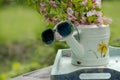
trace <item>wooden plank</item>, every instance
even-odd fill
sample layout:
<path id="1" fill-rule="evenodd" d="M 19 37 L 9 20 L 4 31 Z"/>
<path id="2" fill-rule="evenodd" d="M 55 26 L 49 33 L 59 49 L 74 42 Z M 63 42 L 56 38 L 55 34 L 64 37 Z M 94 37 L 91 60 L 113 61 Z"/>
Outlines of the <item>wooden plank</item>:
<path id="1" fill-rule="evenodd" d="M 52 67 L 52 66 L 45 68 L 34 71 L 31 72 L 17 77 L 15 78 L 9 79 L 12 80 L 23 80 L 25 79 L 21 79 L 26 76 L 32 77 L 36 77 L 35 78 L 37 77 L 39 80 L 50 80 L 50 75 Z"/>

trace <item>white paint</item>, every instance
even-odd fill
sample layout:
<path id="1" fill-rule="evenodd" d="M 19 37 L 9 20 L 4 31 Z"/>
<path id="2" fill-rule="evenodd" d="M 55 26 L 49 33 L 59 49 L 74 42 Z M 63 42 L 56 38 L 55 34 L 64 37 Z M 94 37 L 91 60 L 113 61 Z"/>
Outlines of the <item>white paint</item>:
<path id="1" fill-rule="evenodd" d="M 111 74 L 109 73 L 83 73 L 81 74 L 80 74 L 79 78 L 82 79 L 86 79 L 86 80 L 90 79 L 94 80 L 92 79 L 110 79 L 111 78 Z"/>

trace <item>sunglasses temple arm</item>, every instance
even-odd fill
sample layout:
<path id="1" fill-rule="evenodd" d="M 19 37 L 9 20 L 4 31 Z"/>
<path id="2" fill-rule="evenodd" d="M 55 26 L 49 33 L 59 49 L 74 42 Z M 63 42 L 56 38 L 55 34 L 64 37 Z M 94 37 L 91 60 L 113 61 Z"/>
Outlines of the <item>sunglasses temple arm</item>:
<path id="1" fill-rule="evenodd" d="M 77 37 L 76 37 L 79 42 L 80 42 L 80 33 L 79 29 L 75 26 L 73 26 L 74 30 L 76 30 L 77 34 Z"/>
<path id="2" fill-rule="evenodd" d="M 80 58 L 83 57 L 84 53 L 84 49 L 82 45 L 71 35 L 67 37 L 66 36 L 65 40 L 73 52 L 74 55 L 77 55 L 76 58 Z M 79 57 L 78 55 L 79 53 Z"/>

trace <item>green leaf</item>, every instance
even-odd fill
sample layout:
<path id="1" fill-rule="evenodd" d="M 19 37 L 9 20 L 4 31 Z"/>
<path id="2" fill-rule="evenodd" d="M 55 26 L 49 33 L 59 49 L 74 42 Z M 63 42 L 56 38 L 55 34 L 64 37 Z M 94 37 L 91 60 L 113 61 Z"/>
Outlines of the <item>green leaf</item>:
<path id="1" fill-rule="evenodd" d="M 92 1 L 93 0 L 88 0 L 88 8 L 91 9 L 92 9 L 93 4 Z"/>
<path id="2" fill-rule="evenodd" d="M 88 24 L 89 23 L 94 23 L 95 22 L 97 17 L 94 15 L 93 16 L 87 17 Z"/>
<path id="3" fill-rule="evenodd" d="M 101 8 L 97 7 L 94 9 L 97 11 L 101 11 Z"/>

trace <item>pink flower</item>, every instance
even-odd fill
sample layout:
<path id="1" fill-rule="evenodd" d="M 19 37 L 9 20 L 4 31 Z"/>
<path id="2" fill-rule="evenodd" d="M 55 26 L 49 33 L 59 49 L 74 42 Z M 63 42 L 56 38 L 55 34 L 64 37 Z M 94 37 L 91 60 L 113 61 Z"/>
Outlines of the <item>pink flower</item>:
<path id="1" fill-rule="evenodd" d="M 102 17 L 102 12 L 99 11 L 99 12 L 94 13 L 99 17 Z"/>
<path id="2" fill-rule="evenodd" d="M 50 5 L 54 8 L 57 8 L 57 5 L 55 1 L 50 1 Z"/>
<path id="3" fill-rule="evenodd" d="M 46 4 L 42 2 L 40 2 L 40 7 L 42 7 L 46 6 Z"/>
<path id="4" fill-rule="evenodd" d="M 93 3 L 97 2 L 95 1 L 97 0 L 92 0 Z"/>
<path id="5" fill-rule="evenodd" d="M 85 0 L 80 4 L 86 6 L 88 2 L 89 1 Z"/>
<path id="6" fill-rule="evenodd" d="M 98 17 L 97 19 L 98 25 L 102 25 L 103 23 L 103 18 L 102 17 Z"/>
<path id="7" fill-rule="evenodd" d="M 55 17 L 54 19 L 53 17 L 53 21 L 56 25 L 59 21 L 59 18 Z"/>
<path id="8" fill-rule="evenodd" d="M 68 20 L 70 21 L 74 21 L 72 22 L 76 21 L 77 18 L 76 17 L 72 15 L 73 16 L 68 16 Z"/>
<path id="9" fill-rule="evenodd" d="M 81 24 L 77 21 L 74 21 L 74 25 L 77 26 Z"/>
<path id="10" fill-rule="evenodd" d="M 105 17 L 101 18 L 103 19 L 104 24 L 111 24 L 112 23 L 112 19 Z"/>
<path id="11" fill-rule="evenodd" d="M 79 21 L 83 24 L 87 23 L 86 22 L 86 17 L 81 17 L 83 18 Z"/>
<path id="12" fill-rule="evenodd" d="M 71 8 L 67 8 L 67 14 L 70 16 L 72 16 L 74 12 L 73 11 Z"/>

